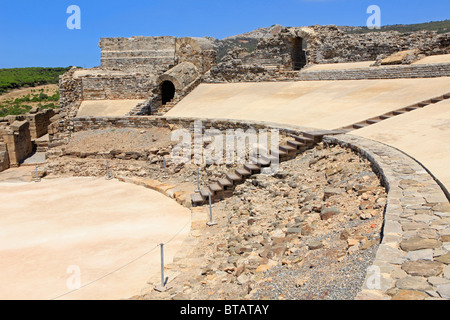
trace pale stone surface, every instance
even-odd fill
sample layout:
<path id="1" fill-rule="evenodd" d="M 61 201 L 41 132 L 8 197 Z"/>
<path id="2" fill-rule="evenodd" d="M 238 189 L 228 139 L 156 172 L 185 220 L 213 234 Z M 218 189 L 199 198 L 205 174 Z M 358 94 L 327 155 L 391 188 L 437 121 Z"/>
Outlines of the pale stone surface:
<path id="1" fill-rule="evenodd" d="M 396 286 L 396 287 L 400 289 L 413 290 L 425 291 L 431 289 L 430 285 L 425 278 L 421 277 L 414 277 L 408 276 L 397 281 Z"/>
<path id="2" fill-rule="evenodd" d="M 146 102 L 143 100 L 87 100 L 82 102 L 77 115 L 78 117 L 82 117 L 93 116 L 91 117 L 100 116 L 124 116 L 140 103 Z"/>
<path id="3" fill-rule="evenodd" d="M 450 132 L 449 128 L 450 118 L 450 100 L 445 100 L 436 104 L 386 120 L 368 127 L 355 131 L 354 134 L 394 146 L 405 152 L 419 161 L 450 190 L 450 172 L 447 165 L 450 154 L 450 148 L 442 148 L 441 141 L 450 141 Z M 441 194 L 439 202 L 447 200 Z M 436 211 L 445 212 L 438 209 L 433 209 Z"/>
<path id="4" fill-rule="evenodd" d="M 199 117 L 256 120 L 298 125 L 314 128 L 327 129 L 335 129 L 422 101 L 445 93 L 445 87 L 450 87 L 450 78 L 446 77 L 425 79 L 371 80 L 284 82 L 212 84 L 202 84 L 198 87 L 166 114 L 172 117 Z"/>
<path id="5" fill-rule="evenodd" d="M 70 291 L 65 284 L 71 274 L 66 273 L 69 266 L 79 266 L 81 273 L 81 284 L 84 285 L 109 273 L 150 251 L 151 253 L 120 271 L 62 298 L 63 299 L 120 299 L 138 295 L 143 286 L 149 278 L 158 276 L 160 269 L 160 253 L 157 245 L 162 242 L 166 242 L 176 235 L 172 242 L 165 245 L 165 259 L 169 263 L 176 252 L 179 245 L 188 234 L 190 223 L 190 211 L 180 206 L 174 201 L 158 193 L 141 187 L 103 179 L 91 178 L 69 178 L 65 179 L 43 180 L 39 183 L 0 183 L 0 200 L 2 207 L 0 240 L 1 279 L 0 298 L 5 299 L 51 299 Z"/>
<path id="6" fill-rule="evenodd" d="M 433 258 L 433 250 L 431 249 L 423 249 L 425 250 L 410 251 L 407 253 L 406 258 L 409 260 L 415 261 L 418 260 L 432 260 Z"/>

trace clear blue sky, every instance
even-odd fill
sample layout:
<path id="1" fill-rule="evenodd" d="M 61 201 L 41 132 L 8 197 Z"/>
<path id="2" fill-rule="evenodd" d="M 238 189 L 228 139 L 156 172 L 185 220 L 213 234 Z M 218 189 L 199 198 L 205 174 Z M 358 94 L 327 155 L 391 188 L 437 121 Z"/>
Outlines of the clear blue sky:
<path id="1" fill-rule="evenodd" d="M 137 0 L 117 1 L 95 0 L 35 0 L 9 1 L 3 0 L 0 9 L 0 68 L 40 66 L 50 67 L 76 65 L 83 67 L 91 67 L 100 65 L 100 51 L 98 44 L 100 37 L 159 36 L 163 35 L 180 36 L 211 36 L 219 39 L 276 24 L 287 26 L 304 26 L 318 24 L 328 24 L 358 26 L 365 25 L 369 15 L 365 12 L 370 5 L 378 5 L 381 9 L 382 25 L 399 24 L 409 24 L 449 19 L 450 1 L 446 0 L 265 0 L 229 0 L 225 1 L 205 0 Z M 78 5 L 81 10 L 81 30 L 69 30 L 66 26 L 66 22 L 70 15 L 66 12 L 69 5 Z"/>

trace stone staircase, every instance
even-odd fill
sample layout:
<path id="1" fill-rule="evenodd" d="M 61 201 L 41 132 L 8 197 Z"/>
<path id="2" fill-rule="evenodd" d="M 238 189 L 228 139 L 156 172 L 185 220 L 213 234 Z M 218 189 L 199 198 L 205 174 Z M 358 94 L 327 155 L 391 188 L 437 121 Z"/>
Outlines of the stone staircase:
<path id="1" fill-rule="evenodd" d="M 342 128 L 339 130 L 344 130 L 345 132 L 349 132 L 355 130 L 361 129 L 371 125 L 376 124 L 387 119 L 413 111 L 423 108 L 429 105 L 437 103 L 450 98 L 450 92 L 441 96 L 427 100 L 393 111 L 384 114 L 379 116 L 362 121 Z"/>
<path id="2" fill-rule="evenodd" d="M 288 140 L 286 144 L 279 146 L 278 150 L 272 150 L 266 155 L 262 155 L 255 157 L 251 157 L 249 163 L 243 165 L 243 167 L 236 169 L 232 172 L 228 173 L 223 177 L 213 182 L 195 194 L 191 194 L 191 201 L 192 207 L 200 206 L 209 203 L 209 195 L 211 195 L 211 201 L 214 202 L 222 200 L 226 197 L 232 196 L 235 187 L 240 184 L 253 175 L 261 173 L 264 168 L 268 168 L 275 164 L 295 158 L 299 154 L 312 147 L 316 144 L 321 141 L 324 135 L 344 133 L 342 130 L 336 130 L 334 131 L 325 131 L 305 132 L 300 136 L 291 135 L 294 140 Z"/>

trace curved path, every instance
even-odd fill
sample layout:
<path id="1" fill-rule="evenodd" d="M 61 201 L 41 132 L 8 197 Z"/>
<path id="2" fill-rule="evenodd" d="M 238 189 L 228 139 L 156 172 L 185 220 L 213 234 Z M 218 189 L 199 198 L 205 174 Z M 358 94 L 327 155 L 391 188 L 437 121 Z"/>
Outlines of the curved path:
<path id="1" fill-rule="evenodd" d="M 46 179 L 39 183 L 11 182 L 0 183 L 0 202 L 2 206 L 0 219 L 0 299 L 112 299 L 120 299 L 139 295 L 143 286 L 149 278 L 158 279 L 160 270 L 160 250 L 157 244 L 170 242 L 165 246 L 165 260 L 169 263 L 190 230 L 190 211 L 160 193 L 133 185 L 121 183 L 116 180 L 108 181 L 96 178 L 67 178 L 63 179 Z M 79 269 L 82 287 L 98 278 L 102 279 L 69 294 L 75 281 Z M 117 272 L 103 278 L 102 277 L 143 255 L 151 250 L 151 252 Z"/>

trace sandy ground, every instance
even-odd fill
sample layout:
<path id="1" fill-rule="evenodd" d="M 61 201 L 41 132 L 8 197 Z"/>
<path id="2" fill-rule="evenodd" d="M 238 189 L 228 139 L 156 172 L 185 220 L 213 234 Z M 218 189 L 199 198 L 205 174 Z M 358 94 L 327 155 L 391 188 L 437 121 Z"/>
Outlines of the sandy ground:
<path id="1" fill-rule="evenodd" d="M 413 63 L 414 64 L 420 64 L 439 63 L 450 63 L 450 54 L 445 54 L 447 55 L 438 55 L 426 57 Z"/>
<path id="2" fill-rule="evenodd" d="M 129 298 L 142 292 L 148 280 L 158 280 L 160 276 L 160 248 L 156 245 L 170 241 L 165 246 L 165 260 L 169 264 L 190 229 L 190 211 L 180 206 L 174 201 L 156 192 L 140 187 L 111 180 L 92 178 L 43 179 L 40 183 L 15 182 L 0 182 L 0 201 L 1 205 L 0 220 L 0 299 L 112 299 Z M 74 289 L 78 279 L 84 287 L 67 295 L 58 297 Z M 150 251 L 151 252 L 117 272 L 109 274 Z M 9 171 L 9 176 L 14 175 Z"/>
<path id="3" fill-rule="evenodd" d="M 450 87 L 450 76 L 428 79 L 359 80 L 349 81 L 310 81 L 265 83 L 202 84 L 198 87 L 166 114 L 166 116 L 254 120 L 296 125 L 320 129 L 335 129 L 343 127 L 447 93 Z"/>
<path id="4" fill-rule="evenodd" d="M 450 150 L 450 100 L 446 100 L 436 104 L 430 105 L 424 108 L 410 112 L 352 132 L 350 133 L 384 143 L 395 147 L 405 152 L 420 162 L 438 179 L 450 190 L 450 172 L 449 168 Z"/>

